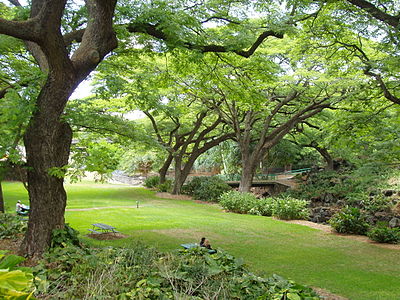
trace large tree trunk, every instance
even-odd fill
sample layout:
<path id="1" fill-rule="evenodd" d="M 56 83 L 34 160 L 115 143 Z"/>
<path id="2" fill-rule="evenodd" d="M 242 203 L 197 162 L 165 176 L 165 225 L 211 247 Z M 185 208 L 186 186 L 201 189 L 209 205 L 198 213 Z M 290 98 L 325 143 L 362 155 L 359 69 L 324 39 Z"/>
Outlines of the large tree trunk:
<path id="1" fill-rule="evenodd" d="M 173 158 L 172 154 L 169 154 L 163 165 L 159 170 L 160 182 L 160 184 L 162 184 L 166 182 L 166 175 L 170 166 L 172 162 Z"/>
<path id="2" fill-rule="evenodd" d="M 179 170 L 178 174 L 176 173 L 175 172 L 175 177 L 174 188 L 172 194 L 179 194 L 181 193 L 181 189 L 190 173 L 191 170 L 196 159 L 197 159 L 198 155 L 194 158 L 191 158 L 185 165 L 183 169 Z"/>
<path id="3" fill-rule="evenodd" d="M 326 162 L 326 164 L 327 164 L 325 169 L 328 170 L 333 170 L 334 166 L 334 161 L 332 157 L 328 151 L 327 149 L 323 148 L 318 148 L 317 151 L 322 155 Z"/>
<path id="4" fill-rule="evenodd" d="M 72 131 L 69 125 L 60 120 L 64 107 L 74 87 L 73 81 L 66 78 L 62 84 L 49 81 L 43 88 L 38 98 L 37 104 L 38 108 L 31 120 L 24 138 L 27 156 L 28 176 L 28 189 L 31 209 L 27 232 L 20 249 L 25 255 L 32 256 L 40 255 L 46 250 L 50 243 L 52 230 L 64 227 L 64 214 L 67 197 L 63 185 L 63 168 L 67 165 L 72 137 Z M 54 175 L 54 171 L 58 171 L 58 176 Z"/>
<path id="5" fill-rule="evenodd" d="M 0 212 L 4 213 L 5 212 L 4 201 L 2 186 L 2 182 L 0 180 Z"/>
<path id="6" fill-rule="evenodd" d="M 241 181 L 240 179 L 239 190 L 241 192 L 250 192 L 251 187 L 253 182 L 254 174 L 255 176 L 256 167 L 258 162 L 256 161 L 251 157 L 249 157 L 249 158 L 243 161 L 242 168 Z"/>
<path id="7" fill-rule="evenodd" d="M 180 191 L 182 186 L 184 182 L 182 182 L 182 168 L 181 170 L 182 164 L 182 157 L 178 155 L 174 157 L 175 164 L 174 177 L 174 184 L 172 192 L 172 194 L 176 194 L 174 195 L 180 194 Z"/>

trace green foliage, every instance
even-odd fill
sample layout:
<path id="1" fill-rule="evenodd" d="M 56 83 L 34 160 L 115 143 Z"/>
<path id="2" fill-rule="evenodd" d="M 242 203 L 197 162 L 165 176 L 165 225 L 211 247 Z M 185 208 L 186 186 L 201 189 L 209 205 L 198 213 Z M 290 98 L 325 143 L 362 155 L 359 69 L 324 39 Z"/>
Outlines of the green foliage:
<path id="1" fill-rule="evenodd" d="M 191 196 L 194 195 L 194 192 L 199 189 L 202 183 L 208 181 L 208 177 L 202 176 L 196 176 L 198 177 L 193 177 L 189 182 L 182 186 L 181 192 L 184 194 L 191 195 Z"/>
<path id="2" fill-rule="evenodd" d="M 156 186 L 158 191 L 161 192 L 170 192 L 172 187 L 173 182 L 172 180 L 166 179 L 165 183 L 159 184 Z"/>
<path id="3" fill-rule="evenodd" d="M 150 176 L 145 179 L 144 184 L 145 187 L 155 189 L 160 192 L 168 192 L 171 190 L 173 182 L 169 179 L 166 179 L 164 183 L 160 184 L 160 177 L 157 175 L 153 175 L 155 176 Z"/>
<path id="4" fill-rule="evenodd" d="M 209 177 L 200 176 L 194 178 L 187 184 L 182 187 L 182 193 L 190 195 L 194 197 L 195 199 L 205 201 L 213 202 L 217 202 L 220 196 L 225 192 L 229 191 L 231 188 L 226 182 L 219 178 L 215 176 Z"/>
<path id="5" fill-rule="evenodd" d="M 373 197 L 367 198 L 363 201 L 361 203 L 362 206 L 365 211 L 370 214 L 373 214 L 377 212 L 390 211 L 393 206 L 393 203 L 391 203 L 390 198 L 386 197 L 383 195 L 374 195 Z"/>
<path id="6" fill-rule="evenodd" d="M 23 220 L 20 216 L 12 214 L 0 213 L 0 239 L 9 238 L 14 238 L 19 234 L 25 232 L 27 228 L 27 224 L 26 220 Z"/>
<path id="7" fill-rule="evenodd" d="M 151 176 L 147 177 L 144 181 L 144 186 L 148 188 L 155 188 L 158 184 L 159 186 L 160 181 L 160 177 L 157 175 L 153 176 Z"/>
<path id="8" fill-rule="evenodd" d="M 275 297 L 291 299 L 319 299 L 317 295 L 310 289 L 275 275 L 269 278 L 263 278 L 248 272 L 242 261 L 219 249 L 217 253 L 210 255 L 206 249 L 200 247 L 188 250 L 181 250 L 179 254 L 161 254 L 136 242 L 133 249 L 106 248 L 102 249 L 83 249 L 69 244 L 64 247 L 58 247 L 45 254 L 44 258 L 34 271 L 38 296 L 59 299 L 75 298 L 82 299 L 89 297 L 124 299 L 174 299 L 178 296 L 193 299 L 203 299 L 208 296 L 212 295 L 216 298 L 245 299 L 252 299 L 256 296 L 262 299 L 271 299 Z"/>
<path id="9" fill-rule="evenodd" d="M 262 216 L 272 216 L 274 211 L 275 203 L 274 198 L 269 197 L 267 198 L 263 198 L 257 199 L 257 200 L 249 211 L 249 214 L 252 214 Z"/>
<path id="10" fill-rule="evenodd" d="M 215 299 L 299 299 L 320 299 L 310 288 L 308 288 L 294 283 L 276 275 L 269 278 L 263 278 L 255 275 L 247 271 L 242 261 L 235 258 L 231 255 L 221 250 L 215 254 L 209 255 L 205 249 L 199 247 L 186 250 L 182 250 L 180 255 L 168 255 L 160 259 L 151 277 L 139 281 L 133 290 L 123 295 L 131 299 L 176 299 L 176 297 L 188 299 L 203 299 L 211 297 Z"/>
<path id="11" fill-rule="evenodd" d="M 364 215 L 359 208 L 351 207 L 347 206 L 339 212 L 332 217 L 329 221 L 330 225 L 338 232 L 341 233 L 364 234 L 366 234 L 369 228 L 369 225 L 366 219 L 365 213 Z"/>
<path id="12" fill-rule="evenodd" d="M 279 198 L 274 201 L 273 212 L 273 216 L 277 217 L 277 218 L 286 220 L 301 219 L 307 219 L 309 215 L 309 212 L 307 208 L 308 202 L 304 200 L 301 200 L 289 197 Z"/>
<path id="13" fill-rule="evenodd" d="M 376 164 L 365 164 L 361 167 L 353 169 L 343 169 L 336 171 L 323 171 L 310 174 L 306 183 L 300 185 L 296 190 L 292 190 L 288 194 L 297 198 L 306 199 L 313 199 L 322 198 L 328 194 L 332 195 L 335 201 L 342 200 L 347 204 L 353 206 L 358 206 L 369 212 L 383 211 L 388 209 L 392 206 L 388 199 L 381 196 L 382 190 L 389 189 L 395 189 L 399 186 L 390 182 L 392 178 L 397 178 L 400 174 L 399 170 L 388 165 Z M 373 194 L 373 198 L 369 197 Z"/>
<path id="14" fill-rule="evenodd" d="M 5 299 L 12 300 L 37 299 L 33 297 L 33 277 L 31 268 L 21 267 L 16 266 L 20 263 L 25 260 L 24 258 L 19 256 L 13 255 L 6 255 L 6 251 L 0 251 L 0 299 Z"/>
<path id="15" fill-rule="evenodd" d="M 307 219 L 309 214 L 308 207 L 308 202 L 304 200 L 301 200 L 289 197 L 279 198 L 263 198 L 259 199 L 254 195 L 250 193 L 243 193 L 236 191 L 231 191 L 222 195 L 220 199 L 220 204 L 227 210 L 238 213 L 247 213 L 265 216 L 273 216 L 278 218 L 287 220 L 296 219 Z"/>
<path id="16" fill-rule="evenodd" d="M 377 226 L 372 228 L 367 232 L 367 236 L 371 239 L 377 242 L 382 243 L 387 243 L 396 244 L 400 243 L 400 228 L 392 228 L 385 226 L 379 225 Z"/>
<path id="17" fill-rule="evenodd" d="M 255 207 L 257 204 L 259 199 L 257 199 L 255 195 L 251 193 L 243 193 L 236 191 L 229 191 L 221 195 L 219 202 L 221 206 L 228 210 L 232 212 L 245 214 L 252 211 L 252 214 L 257 214 Z"/>
<path id="18" fill-rule="evenodd" d="M 61 247 L 65 247 L 68 245 L 80 246 L 80 242 L 78 236 L 79 232 L 71 227 L 67 224 L 66 223 L 63 229 L 57 229 L 53 230 L 52 235 L 52 237 L 50 247 L 53 248 Z"/>

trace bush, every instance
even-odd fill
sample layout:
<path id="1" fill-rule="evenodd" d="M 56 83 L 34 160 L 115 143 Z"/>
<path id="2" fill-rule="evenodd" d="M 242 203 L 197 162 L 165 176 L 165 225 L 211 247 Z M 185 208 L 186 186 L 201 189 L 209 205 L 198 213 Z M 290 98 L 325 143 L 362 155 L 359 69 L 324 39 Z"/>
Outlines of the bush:
<path id="1" fill-rule="evenodd" d="M 146 178 L 144 182 L 144 186 L 148 188 L 153 188 L 157 186 L 158 184 L 159 186 L 160 181 L 160 177 L 156 175 L 154 176 L 150 176 Z"/>
<path id="2" fill-rule="evenodd" d="M 178 252 L 163 254 L 140 243 L 135 243 L 132 249 L 115 248 L 87 249 L 76 247 L 71 243 L 67 243 L 65 247 L 54 248 L 45 255 L 45 259 L 35 268 L 35 282 L 37 289 L 37 296 L 44 299 L 93 299 L 93 294 L 98 299 L 224 299 L 304 299 L 315 300 L 319 299 L 311 289 L 297 284 L 275 275 L 269 278 L 263 278 L 250 273 L 245 267 L 242 261 L 219 249 L 216 254 L 210 255 L 206 249 L 199 247 Z"/>
<path id="3" fill-rule="evenodd" d="M 230 191 L 221 195 L 220 198 L 219 202 L 222 207 L 232 212 L 245 214 L 249 212 L 254 206 L 255 208 L 255 204 L 258 200 L 254 194 L 248 193 L 243 193 L 236 191 Z"/>
<path id="4" fill-rule="evenodd" d="M 79 232 L 71 227 L 67 224 L 66 223 L 63 229 L 57 229 L 53 230 L 50 248 L 64 247 L 68 244 L 70 244 L 78 247 L 82 246 L 80 244 L 79 237 L 78 239 Z"/>
<path id="5" fill-rule="evenodd" d="M 16 237 L 17 234 L 25 232 L 27 228 L 27 224 L 26 220 L 23 220 L 20 216 L 11 214 L 1 213 L 0 214 L 0 239 L 8 238 L 12 238 Z"/>
<path id="6" fill-rule="evenodd" d="M 287 220 L 303 219 L 307 219 L 309 215 L 308 207 L 308 202 L 304 200 L 301 200 L 289 197 L 284 197 L 286 198 L 281 198 L 275 199 L 272 210 L 272 215 L 280 219 Z"/>
<path id="7" fill-rule="evenodd" d="M 24 258 L 19 256 L 13 255 L 4 255 L 7 253 L 4 251 L 0 251 L 0 299 L 21 299 L 19 300 L 28 299 L 35 299 L 33 296 L 33 280 L 32 269 L 25 267 L 17 267 L 18 264 L 25 260 Z"/>
<path id="8" fill-rule="evenodd" d="M 221 179 L 217 177 L 195 177 L 186 185 L 182 188 L 182 192 L 189 195 L 193 196 L 195 199 L 205 201 L 217 202 L 220 196 L 225 192 L 231 190 L 230 186 Z"/>
<path id="9" fill-rule="evenodd" d="M 223 194 L 220 198 L 220 202 L 221 206 L 230 211 L 238 213 L 248 213 L 263 216 L 273 216 L 278 218 L 287 220 L 296 219 L 307 219 L 309 215 L 308 207 L 308 202 L 304 200 L 299 200 L 291 197 L 281 198 L 265 198 L 259 199 L 254 195 L 250 193 L 243 193 L 236 191 L 231 191 Z"/>
<path id="10" fill-rule="evenodd" d="M 257 200 L 254 204 L 254 206 L 250 209 L 249 213 L 254 215 L 265 216 L 272 216 L 273 214 L 274 209 L 275 205 L 275 199 L 273 198 L 260 198 L 262 199 L 257 199 Z"/>
<path id="11" fill-rule="evenodd" d="M 156 185 L 157 191 L 162 192 L 170 192 L 172 187 L 172 180 L 168 180 L 168 178 L 164 183 Z"/>
<path id="12" fill-rule="evenodd" d="M 329 221 L 330 225 L 339 233 L 344 233 L 361 234 L 365 235 L 368 230 L 369 226 L 366 220 L 366 216 L 362 213 L 360 209 L 353 207 L 346 207 L 332 217 Z"/>
<path id="13" fill-rule="evenodd" d="M 123 295 L 129 299 L 239 299 L 303 299 L 316 300 L 320 298 L 311 289 L 304 286 L 298 285 L 279 276 L 275 275 L 269 278 L 263 278 L 255 275 L 246 270 L 244 263 L 220 249 L 216 254 L 210 255 L 201 248 L 194 248 L 186 250 L 182 250 L 179 256 L 171 254 L 160 259 L 152 276 L 139 281 L 134 289 Z"/>
<path id="14" fill-rule="evenodd" d="M 367 234 L 368 237 L 373 240 L 380 243 L 387 243 L 396 244 L 400 243 L 400 228 L 392 228 L 385 226 L 379 226 L 372 228 Z"/>
<path id="15" fill-rule="evenodd" d="M 195 191 L 198 190 L 203 183 L 203 182 L 207 182 L 209 179 L 209 177 L 199 176 L 198 177 L 194 177 L 191 181 L 186 184 L 182 186 L 181 192 L 188 195 L 193 196 Z"/>

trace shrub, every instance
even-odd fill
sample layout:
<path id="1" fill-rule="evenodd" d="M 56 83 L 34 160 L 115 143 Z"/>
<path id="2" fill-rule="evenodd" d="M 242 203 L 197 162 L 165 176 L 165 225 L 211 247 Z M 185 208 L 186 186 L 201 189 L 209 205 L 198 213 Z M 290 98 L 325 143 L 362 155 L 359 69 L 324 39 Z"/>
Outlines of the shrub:
<path id="1" fill-rule="evenodd" d="M 272 215 L 277 218 L 286 220 L 303 219 L 307 219 L 309 215 L 308 207 L 308 202 L 304 200 L 301 200 L 289 197 L 283 198 L 278 198 L 274 201 L 272 209 Z"/>
<path id="2" fill-rule="evenodd" d="M 67 224 L 66 223 L 63 229 L 57 229 L 53 230 L 52 235 L 51 243 L 50 248 L 64 247 L 68 244 L 69 244 L 80 247 L 80 242 L 78 237 L 79 233 L 79 232 L 71 227 Z"/>
<path id="3" fill-rule="evenodd" d="M 223 208 L 232 212 L 239 213 L 243 213 L 241 214 L 248 213 L 254 206 L 255 208 L 255 204 L 258 200 L 254 194 L 248 193 L 243 193 L 236 191 L 230 191 L 221 195 L 220 198 L 219 202 Z"/>
<path id="4" fill-rule="evenodd" d="M 346 207 L 332 217 L 329 221 L 330 225 L 338 232 L 343 233 L 364 234 L 365 235 L 369 227 L 369 225 L 366 220 L 366 216 L 362 213 L 360 209 L 353 207 Z"/>
<path id="5" fill-rule="evenodd" d="M 63 248 L 54 248 L 45 255 L 45 259 L 35 268 L 35 279 L 38 297 L 45 299 L 93 299 L 93 295 L 98 299 L 227 299 L 304 299 L 315 300 L 319 299 L 311 289 L 297 284 L 275 275 L 269 278 L 263 278 L 250 273 L 245 267 L 242 261 L 219 249 L 216 254 L 211 255 L 203 248 L 198 247 L 173 253 L 163 254 L 140 243 L 135 243 L 132 249 L 114 248 L 110 247 L 101 249 L 82 249 L 69 243 Z"/>
<path id="6" fill-rule="evenodd" d="M 230 211 L 238 213 L 248 213 L 263 216 L 273 216 L 278 218 L 287 220 L 296 219 L 307 219 L 309 215 L 308 207 L 308 202 L 304 200 L 299 200 L 291 197 L 279 198 L 264 198 L 258 199 L 254 194 L 248 193 L 243 193 L 235 191 L 231 191 L 221 195 L 220 202 L 221 206 Z"/>
<path id="7" fill-rule="evenodd" d="M 373 228 L 367 233 L 368 237 L 373 240 L 380 243 L 388 243 L 395 244 L 400 243 L 400 228 L 392 228 L 385 226 L 377 226 Z"/>
<path id="8" fill-rule="evenodd" d="M 220 196 L 225 192 L 231 190 L 230 186 L 221 179 L 217 177 L 195 177 L 186 185 L 182 188 L 182 192 L 189 195 L 193 196 L 195 199 L 205 201 L 217 202 Z"/>
<path id="9" fill-rule="evenodd" d="M 158 184 L 159 186 L 160 181 L 160 177 L 156 175 L 154 176 L 150 176 L 146 178 L 144 182 L 144 186 L 148 188 L 153 188 L 157 186 Z"/>
<path id="10" fill-rule="evenodd" d="M 207 182 L 209 179 L 209 177 L 199 176 L 198 177 L 194 177 L 191 181 L 186 184 L 182 186 L 181 192 L 188 195 L 193 196 L 195 191 L 198 190 L 203 182 Z"/>
<path id="11" fill-rule="evenodd" d="M 172 184 L 172 180 L 168 180 L 168 178 L 164 183 L 156 185 L 157 191 L 162 192 L 170 192 L 171 190 Z"/>
<path id="12" fill-rule="evenodd" d="M 17 234 L 25 232 L 27 228 L 27 224 L 26 220 L 23 220 L 20 216 L 11 214 L 1 213 L 0 214 L 0 239 L 8 238 L 12 238 L 16 237 Z"/>
<path id="13" fill-rule="evenodd" d="M 273 198 L 260 198 L 262 199 L 257 199 L 257 200 L 254 204 L 254 206 L 250 209 L 249 213 L 252 214 L 262 216 L 272 216 L 275 204 L 275 199 Z"/>
<path id="14" fill-rule="evenodd" d="M 0 251 L 0 299 L 36 299 L 32 296 L 33 294 L 33 277 L 32 272 L 30 268 L 22 267 L 17 267 L 18 264 L 25 260 L 24 258 L 19 256 L 13 255 L 4 255 L 7 253 L 4 251 Z"/>

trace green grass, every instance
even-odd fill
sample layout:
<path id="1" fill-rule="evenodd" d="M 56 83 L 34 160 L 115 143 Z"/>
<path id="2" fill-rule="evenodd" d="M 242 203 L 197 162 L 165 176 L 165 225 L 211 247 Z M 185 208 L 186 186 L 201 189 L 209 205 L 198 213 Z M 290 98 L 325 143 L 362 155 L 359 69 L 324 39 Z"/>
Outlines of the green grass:
<path id="1" fill-rule="evenodd" d="M 155 197 L 153 192 L 142 189 L 123 186 L 92 184 L 66 185 L 69 199 L 67 209 L 78 209 L 96 207 L 104 207 L 104 209 L 66 212 L 66 221 L 85 236 L 92 223 L 100 222 L 112 225 L 129 237 L 124 239 L 109 241 L 97 241 L 84 237 L 85 240 L 96 246 L 105 246 L 109 245 L 127 247 L 141 240 L 163 251 L 175 250 L 183 242 L 197 242 L 204 235 L 211 240 L 213 246 L 223 248 L 237 257 L 242 257 L 252 270 L 266 276 L 275 273 L 307 285 L 319 287 L 352 299 L 400 299 L 400 250 L 385 249 L 374 245 L 326 233 L 300 225 L 290 224 L 264 217 L 225 213 L 216 205 L 197 203 L 193 201 L 162 199 Z M 7 208 L 13 212 L 16 200 L 20 199 L 27 203 L 27 195 L 20 184 L 14 183 L 3 184 Z M 121 208 L 105 208 L 119 205 Z M 139 208 L 136 208 L 136 201 L 139 201 Z"/>

